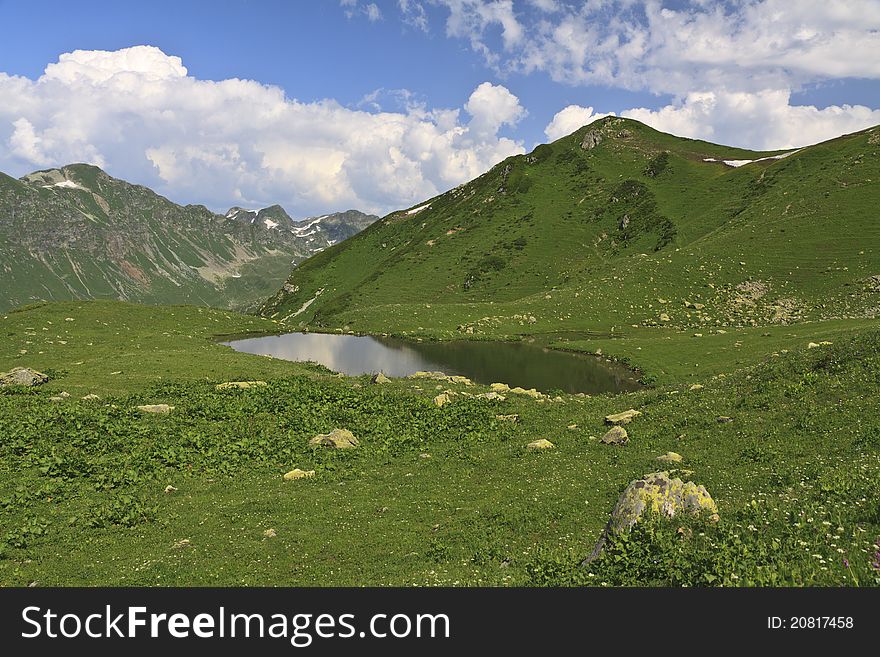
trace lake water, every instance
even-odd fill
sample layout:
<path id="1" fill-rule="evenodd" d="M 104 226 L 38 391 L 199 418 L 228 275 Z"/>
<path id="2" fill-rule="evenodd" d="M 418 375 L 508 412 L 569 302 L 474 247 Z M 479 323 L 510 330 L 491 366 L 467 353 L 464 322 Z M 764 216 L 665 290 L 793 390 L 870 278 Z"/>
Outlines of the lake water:
<path id="1" fill-rule="evenodd" d="M 589 394 L 637 390 L 640 386 L 634 373 L 625 367 L 590 355 L 571 353 L 523 343 L 475 341 L 420 342 L 387 337 L 310 333 L 290 333 L 282 335 L 243 339 L 224 343 L 241 352 L 263 355 L 294 361 L 311 361 L 319 363 L 334 371 L 353 376 L 381 371 L 389 377 L 404 377 L 418 371 L 441 371 L 449 375 L 463 375 L 482 385 L 500 381 L 514 387 L 534 388 L 545 392 L 556 389 L 571 393 L 582 392 Z"/>

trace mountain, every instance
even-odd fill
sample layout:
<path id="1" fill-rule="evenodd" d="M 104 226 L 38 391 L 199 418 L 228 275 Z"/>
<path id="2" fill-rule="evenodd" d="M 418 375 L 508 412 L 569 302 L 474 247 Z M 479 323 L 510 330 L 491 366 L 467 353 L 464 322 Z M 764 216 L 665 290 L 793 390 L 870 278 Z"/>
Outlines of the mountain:
<path id="1" fill-rule="evenodd" d="M 805 148 L 758 153 L 665 134 L 634 120 L 606 117 L 525 155 L 509 157 L 475 180 L 407 209 L 389 214 L 353 238 L 325 250 L 298 265 L 285 285 L 261 308 L 264 314 L 313 326 L 447 338 L 462 335 L 505 337 L 552 332 L 589 332 L 606 335 L 663 326 L 687 332 L 695 329 L 724 332 L 726 326 L 758 326 L 812 320 L 876 316 L 880 302 L 880 132 L 876 127 Z"/>
<path id="2" fill-rule="evenodd" d="M 18 180 L 0 173 L 0 311 L 38 299 L 56 300 L 94 298 L 112 298 L 153 303 L 191 303 L 245 309 L 257 305 L 282 284 L 293 264 L 336 242 L 341 229 L 348 236 L 377 218 L 354 211 L 331 215 L 312 222 L 317 231 L 307 236 L 279 205 L 252 212 L 233 207 L 224 217 L 200 205 L 180 206 L 142 186 L 116 179 L 94 166 L 77 164 L 29 174 Z"/>

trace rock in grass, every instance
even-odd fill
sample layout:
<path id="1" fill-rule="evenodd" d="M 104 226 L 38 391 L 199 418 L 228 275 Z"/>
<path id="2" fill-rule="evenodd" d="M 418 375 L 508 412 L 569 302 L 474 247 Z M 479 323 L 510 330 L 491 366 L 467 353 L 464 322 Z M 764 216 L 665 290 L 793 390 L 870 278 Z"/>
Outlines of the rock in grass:
<path id="1" fill-rule="evenodd" d="M 148 413 L 159 414 L 166 414 L 171 412 L 176 407 L 165 404 L 154 404 L 152 405 L 141 405 L 136 407 L 136 409 L 142 412 Z"/>
<path id="2" fill-rule="evenodd" d="M 527 449 L 534 450 L 552 449 L 556 447 L 552 442 L 546 439 L 540 439 L 535 441 L 531 442 L 527 445 Z"/>
<path id="3" fill-rule="evenodd" d="M 675 452 L 670 451 L 663 455 L 658 456 L 656 460 L 663 462 L 673 462 L 678 463 L 682 461 L 683 457 L 679 454 Z"/>
<path id="4" fill-rule="evenodd" d="M 99 400 L 101 398 L 97 395 L 91 393 L 87 395 L 82 397 L 82 400 L 87 401 Z"/>
<path id="5" fill-rule="evenodd" d="M 700 384 L 694 384 L 689 387 L 690 392 L 691 391 L 697 391 L 702 390 L 704 386 Z"/>
<path id="6" fill-rule="evenodd" d="M 263 537 L 266 538 L 273 538 L 277 537 L 277 531 L 273 528 L 268 528 L 270 529 L 266 529 L 263 533 Z"/>
<path id="7" fill-rule="evenodd" d="M 371 384 L 383 384 L 390 383 L 391 379 L 386 376 L 381 371 L 371 377 Z"/>
<path id="8" fill-rule="evenodd" d="M 452 397 L 447 393 L 442 393 L 433 398 L 433 402 L 437 407 L 441 407 L 450 402 Z"/>
<path id="9" fill-rule="evenodd" d="M 732 417 L 726 416 L 720 416 L 716 417 L 716 422 L 722 424 L 731 423 L 734 421 Z"/>
<path id="10" fill-rule="evenodd" d="M 620 413 L 609 415 L 605 417 L 605 423 L 609 425 L 622 425 L 630 423 L 634 418 L 641 415 L 640 412 L 633 409 L 628 410 Z"/>
<path id="11" fill-rule="evenodd" d="M 604 444 L 625 445 L 629 439 L 627 431 L 621 426 L 615 426 L 607 432 L 599 441 Z"/>
<path id="12" fill-rule="evenodd" d="M 0 373 L 0 387 L 6 386 L 17 385 L 31 387 L 41 385 L 49 381 L 49 376 L 29 368 L 15 367 L 10 372 Z"/>
<path id="13" fill-rule="evenodd" d="M 517 423 L 519 420 L 519 414 L 509 414 L 507 415 L 496 415 L 495 418 L 500 421 L 507 422 Z"/>
<path id="14" fill-rule="evenodd" d="M 350 430 L 336 428 L 328 434 L 320 434 L 310 439 L 309 444 L 313 446 L 321 446 L 339 449 L 347 449 L 359 446 L 359 441 Z"/>
<path id="15" fill-rule="evenodd" d="M 506 398 L 502 395 L 494 391 L 488 392 L 476 395 L 477 398 L 479 398 L 497 401 L 504 401 Z"/>
<path id="16" fill-rule="evenodd" d="M 247 389 L 257 387 L 261 387 L 269 385 L 264 381 L 233 381 L 218 384 L 214 387 L 218 390 L 235 389 Z"/>
<path id="17" fill-rule="evenodd" d="M 510 391 L 510 387 L 504 383 L 491 383 L 490 388 L 493 392 L 500 393 L 504 393 Z"/>
<path id="18" fill-rule="evenodd" d="M 283 481 L 289 481 L 314 477 L 316 472 L 313 470 L 305 471 L 298 468 L 290 471 L 283 475 Z"/>
<path id="19" fill-rule="evenodd" d="M 691 481 L 685 482 L 677 478 L 671 478 L 667 472 L 654 472 L 631 482 L 620 496 L 613 510 L 602 536 L 591 553 L 581 564 L 586 565 L 599 556 L 609 534 L 626 532 L 646 514 L 656 514 L 662 517 L 670 518 L 683 513 L 695 515 L 707 512 L 713 521 L 718 520 L 718 510 L 716 504 L 704 486 L 698 485 Z"/>

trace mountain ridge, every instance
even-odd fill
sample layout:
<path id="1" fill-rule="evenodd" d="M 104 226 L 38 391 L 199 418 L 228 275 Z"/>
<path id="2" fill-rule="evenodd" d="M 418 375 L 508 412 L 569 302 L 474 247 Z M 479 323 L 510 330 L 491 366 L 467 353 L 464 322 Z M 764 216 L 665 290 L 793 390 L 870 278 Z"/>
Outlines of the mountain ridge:
<path id="1" fill-rule="evenodd" d="M 631 119 L 605 117 L 530 153 L 507 158 L 480 177 L 406 209 L 390 213 L 355 238 L 301 262 L 283 288 L 263 305 L 261 313 L 310 326 L 450 338 L 463 334 L 488 337 L 510 337 L 537 332 L 603 330 L 668 325 L 679 329 L 772 323 L 875 314 L 878 302 L 863 281 L 880 271 L 880 224 L 873 219 L 878 195 L 871 184 L 880 174 L 877 145 L 880 131 L 874 127 L 800 149 L 753 151 L 668 135 Z M 822 242 L 845 223 L 836 247 L 826 248 Z M 843 269 L 844 254 L 854 255 L 854 262 Z"/>
<path id="2" fill-rule="evenodd" d="M 296 224 L 279 205 L 261 209 L 264 218 L 279 227 L 286 216 L 290 230 L 267 230 L 269 224 L 257 226 L 214 213 L 201 204 L 178 205 L 147 187 L 112 177 L 95 165 L 76 164 L 36 171 L 16 179 L 4 174 L 0 178 L 0 253 L 4 275 L 0 297 L 0 310 L 40 299 L 110 298 L 157 303 L 191 303 L 251 309 L 282 283 L 293 264 L 339 240 L 340 233 L 350 236 L 375 219 L 361 212 L 342 223 L 304 237 L 296 232 Z"/>

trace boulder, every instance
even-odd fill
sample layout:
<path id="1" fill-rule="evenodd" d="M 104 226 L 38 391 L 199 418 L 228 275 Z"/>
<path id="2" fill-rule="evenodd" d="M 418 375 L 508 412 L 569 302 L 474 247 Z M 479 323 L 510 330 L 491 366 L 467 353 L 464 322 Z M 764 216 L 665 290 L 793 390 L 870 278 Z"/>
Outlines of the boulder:
<path id="1" fill-rule="evenodd" d="M 509 392 L 510 388 L 507 384 L 503 383 L 493 383 L 489 386 L 491 390 L 498 393 L 502 393 Z"/>
<path id="2" fill-rule="evenodd" d="M 433 398 L 433 402 L 437 407 L 441 407 L 451 401 L 451 397 L 448 393 L 443 393 L 439 394 Z"/>
<path id="3" fill-rule="evenodd" d="M 264 381 L 234 381 L 232 382 L 227 382 L 218 384 L 214 387 L 218 390 L 235 389 L 247 389 L 257 387 L 261 387 L 269 385 Z"/>
<path id="4" fill-rule="evenodd" d="M 87 401 L 91 401 L 101 399 L 98 395 L 91 393 L 82 397 L 82 400 Z"/>
<path id="5" fill-rule="evenodd" d="M 509 414 L 507 415 L 496 415 L 495 418 L 500 421 L 516 423 L 519 421 L 519 414 Z"/>
<path id="6" fill-rule="evenodd" d="M 641 416 L 640 412 L 633 409 L 629 409 L 620 413 L 609 415 L 605 417 L 605 423 L 609 425 L 622 425 L 630 423 L 634 417 Z"/>
<path id="7" fill-rule="evenodd" d="M 32 387 L 44 384 L 50 380 L 48 376 L 30 368 L 15 367 L 10 372 L 0 373 L 0 387 L 14 385 Z"/>
<path id="8" fill-rule="evenodd" d="M 383 384 L 390 383 L 391 379 L 386 376 L 380 371 L 372 376 L 370 382 L 373 384 Z"/>
<path id="9" fill-rule="evenodd" d="M 604 444 L 625 445 L 629 439 L 627 432 L 622 426 L 613 426 L 599 441 Z"/>
<path id="10" fill-rule="evenodd" d="M 702 390 L 704 386 L 700 384 L 694 384 L 689 387 L 690 392 L 691 391 L 697 391 Z"/>
<path id="11" fill-rule="evenodd" d="M 510 393 L 523 395 L 528 396 L 535 399 L 541 399 L 545 396 L 540 392 L 533 388 L 531 389 L 525 389 L 521 387 L 515 387 L 509 390 Z"/>
<path id="12" fill-rule="evenodd" d="M 503 401 L 507 398 L 494 391 L 488 392 L 476 395 L 475 397 L 490 400 L 499 401 Z"/>
<path id="13" fill-rule="evenodd" d="M 656 460 L 663 462 L 671 462 L 678 463 L 682 461 L 683 457 L 679 454 L 675 452 L 670 451 L 663 455 L 658 456 Z"/>
<path id="14" fill-rule="evenodd" d="M 535 441 L 534 441 L 527 444 L 527 449 L 534 450 L 552 449 L 556 447 L 552 442 L 546 439 L 540 439 Z"/>
<path id="15" fill-rule="evenodd" d="M 585 134 L 580 147 L 585 150 L 591 150 L 600 144 L 603 138 L 601 133 L 597 130 L 590 130 Z"/>
<path id="16" fill-rule="evenodd" d="M 677 478 L 671 478 L 667 472 L 654 472 L 631 482 L 619 497 L 601 538 L 597 543 L 593 551 L 581 564 L 586 565 L 600 555 L 609 534 L 629 531 L 646 513 L 668 518 L 685 513 L 695 515 L 707 512 L 713 521 L 718 520 L 718 509 L 713 499 L 704 486 L 698 485 L 691 481 L 685 482 Z"/>
<path id="17" fill-rule="evenodd" d="M 288 481 L 301 479 L 315 477 L 315 471 L 313 470 L 305 471 L 297 468 L 288 472 L 283 475 L 283 480 Z"/>
<path id="18" fill-rule="evenodd" d="M 349 430 L 337 428 L 327 434 L 320 434 L 310 439 L 309 445 L 316 446 L 321 446 L 339 449 L 347 449 L 359 446 L 359 440 Z"/>
<path id="19" fill-rule="evenodd" d="M 140 405 L 135 408 L 140 411 L 145 413 L 162 414 L 166 414 L 171 412 L 176 407 L 166 404 L 155 404 L 151 405 Z"/>

